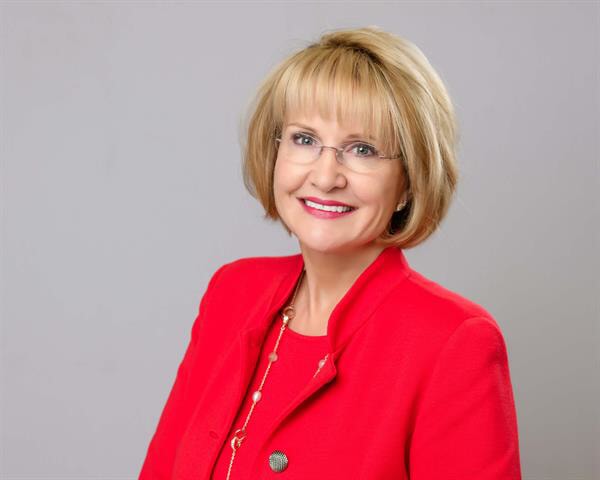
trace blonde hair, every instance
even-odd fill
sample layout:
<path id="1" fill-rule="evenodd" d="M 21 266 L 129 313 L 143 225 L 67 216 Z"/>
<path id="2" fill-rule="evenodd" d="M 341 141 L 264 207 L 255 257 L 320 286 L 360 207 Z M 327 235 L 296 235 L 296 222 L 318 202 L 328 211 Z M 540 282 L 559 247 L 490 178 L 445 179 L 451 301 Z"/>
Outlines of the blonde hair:
<path id="1" fill-rule="evenodd" d="M 259 200 L 265 211 L 264 217 L 281 221 L 287 232 L 291 233 L 276 211 L 273 189 L 273 175 L 277 152 L 275 138 L 281 133 L 286 111 L 305 113 L 316 107 L 323 118 L 331 118 L 332 113 L 341 123 L 348 118 L 361 120 L 366 132 L 381 140 L 382 151 L 388 155 L 401 156 L 403 188 L 408 202 L 403 209 L 394 213 L 380 239 L 386 245 L 408 248 L 418 245 L 435 231 L 446 214 L 457 184 L 456 148 L 458 141 L 458 131 L 453 106 L 444 84 L 421 50 L 411 42 L 373 26 L 363 28 L 334 30 L 323 34 L 319 40 L 285 59 L 270 72 L 260 86 L 251 104 L 242 139 L 243 165 L 243 181 L 250 194 Z"/>

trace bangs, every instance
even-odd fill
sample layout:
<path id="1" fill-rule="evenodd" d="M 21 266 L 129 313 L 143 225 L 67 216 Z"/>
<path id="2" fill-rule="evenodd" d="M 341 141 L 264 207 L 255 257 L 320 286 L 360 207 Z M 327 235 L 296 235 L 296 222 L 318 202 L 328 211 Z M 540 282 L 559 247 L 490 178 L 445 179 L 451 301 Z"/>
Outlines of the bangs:
<path id="1" fill-rule="evenodd" d="M 287 116 L 296 115 L 309 116 L 317 112 L 324 119 L 336 121 L 345 128 L 348 123 L 356 123 L 362 126 L 362 134 L 376 139 L 376 145 L 383 154 L 396 156 L 400 151 L 398 132 L 394 129 L 393 98 L 387 86 L 385 77 L 380 68 L 370 56 L 357 50 L 346 48 L 308 48 L 299 53 L 291 59 L 275 86 L 272 107 L 273 120 L 280 130 Z"/>

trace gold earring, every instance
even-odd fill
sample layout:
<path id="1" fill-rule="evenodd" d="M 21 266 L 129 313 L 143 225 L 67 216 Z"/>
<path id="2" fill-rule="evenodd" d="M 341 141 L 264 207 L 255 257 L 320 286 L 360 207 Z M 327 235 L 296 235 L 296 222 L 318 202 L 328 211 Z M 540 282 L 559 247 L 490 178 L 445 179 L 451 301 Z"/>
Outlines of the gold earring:
<path id="1" fill-rule="evenodd" d="M 397 204 L 395 211 L 397 212 L 403 209 L 406 204 L 406 200 Z"/>

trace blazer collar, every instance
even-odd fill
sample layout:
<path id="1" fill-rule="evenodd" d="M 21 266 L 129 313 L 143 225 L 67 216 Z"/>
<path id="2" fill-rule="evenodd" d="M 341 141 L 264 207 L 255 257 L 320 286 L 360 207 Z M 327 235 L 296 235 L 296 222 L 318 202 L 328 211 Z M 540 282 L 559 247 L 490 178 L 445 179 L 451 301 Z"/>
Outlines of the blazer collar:
<path id="1" fill-rule="evenodd" d="M 410 267 L 402 250 L 394 246 L 389 246 L 382 250 L 372 263 L 362 272 L 335 307 L 330 316 L 327 329 L 327 335 L 330 346 L 330 356 L 333 362 L 352 336 L 368 319 L 381 302 L 387 297 L 397 284 L 401 282 L 409 275 Z M 249 317 L 253 320 L 243 329 L 242 334 L 252 338 L 255 345 L 260 345 L 276 312 L 280 312 L 285 306 L 293 291 L 304 266 L 302 253 L 284 257 L 284 262 L 281 274 L 275 284 L 277 285 L 266 310 L 261 314 Z"/>

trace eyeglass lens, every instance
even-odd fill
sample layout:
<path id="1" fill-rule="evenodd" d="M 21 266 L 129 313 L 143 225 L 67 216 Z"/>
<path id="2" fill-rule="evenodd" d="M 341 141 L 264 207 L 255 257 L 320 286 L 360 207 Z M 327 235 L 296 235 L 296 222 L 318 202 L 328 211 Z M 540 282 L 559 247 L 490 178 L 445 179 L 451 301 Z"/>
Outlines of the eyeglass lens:
<path id="1" fill-rule="evenodd" d="M 352 143 L 336 151 L 335 147 L 323 146 L 313 139 L 307 140 L 308 137 L 299 137 L 293 134 L 289 134 L 281 138 L 281 146 L 285 148 L 286 157 L 290 162 L 301 164 L 308 164 L 315 161 L 328 150 L 334 151 L 338 161 L 351 170 L 361 173 L 367 173 L 375 170 L 388 160 L 380 158 L 378 153 L 374 148 L 367 144 L 359 142 Z"/>

